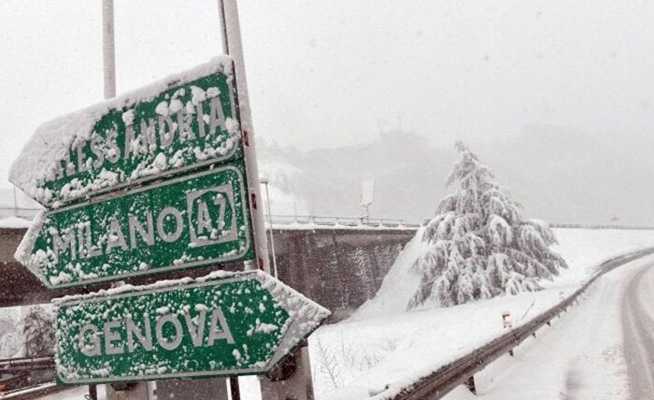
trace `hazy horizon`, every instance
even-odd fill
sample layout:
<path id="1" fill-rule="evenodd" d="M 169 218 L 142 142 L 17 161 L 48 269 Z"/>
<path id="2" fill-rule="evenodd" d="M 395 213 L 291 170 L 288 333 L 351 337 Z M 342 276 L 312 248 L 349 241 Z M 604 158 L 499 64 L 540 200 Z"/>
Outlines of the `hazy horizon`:
<path id="1" fill-rule="evenodd" d="M 558 131 L 597 137 L 611 152 L 591 145 L 583 152 L 592 163 L 613 165 L 604 180 L 607 187 L 624 188 L 620 173 L 635 170 L 647 176 L 649 136 L 654 126 L 651 68 L 654 64 L 654 4 L 638 0 L 617 3 L 606 0 L 574 5 L 561 1 L 508 1 L 500 4 L 487 0 L 470 4 L 452 0 L 436 3 L 424 0 L 399 4 L 388 0 L 333 1 L 316 3 L 239 1 L 245 54 L 256 135 L 267 142 L 302 150 L 339 148 L 375 142 L 382 132 L 398 129 L 426 137 L 430 147 L 451 152 L 454 141 L 461 138 L 483 155 L 508 151 L 505 143 L 529 143 L 529 127 L 549 126 Z M 8 0 L 0 4 L 0 53 L 4 59 L 0 83 L 5 133 L 0 136 L 0 187 L 8 187 L 7 174 L 10 165 L 36 127 L 43 122 L 102 100 L 100 1 L 69 0 L 62 2 Z M 216 0 L 158 2 L 115 0 L 118 94 L 123 93 L 207 60 L 221 52 Z M 568 144 L 561 138 L 540 143 L 541 152 L 552 153 L 552 163 L 558 163 L 556 152 Z M 618 209 L 632 204 L 618 197 L 611 200 L 611 207 Z M 571 186 L 585 184 L 583 179 L 560 175 Z M 644 187 L 640 195 L 654 203 L 654 192 Z M 529 179 L 517 176 L 510 186 L 528 185 Z M 396 160 L 408 160 L 412 154 L 398 154 Z M 567 200 L 578 206 L 582 194 Z M 597 200 L 591 187 L 587 195 Z"/>

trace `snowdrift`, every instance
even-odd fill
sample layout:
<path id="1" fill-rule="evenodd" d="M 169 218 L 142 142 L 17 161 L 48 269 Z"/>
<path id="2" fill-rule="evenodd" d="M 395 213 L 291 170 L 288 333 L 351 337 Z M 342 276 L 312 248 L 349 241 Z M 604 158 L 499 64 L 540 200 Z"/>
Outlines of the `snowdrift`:
<path id="1" fill-rule="evenodd" d="M 579 283 L 589 277 L 601 262 L 616 255 L 641 248 L 654 245 L 654 230 L 600 229 L 578 229 L 558 228 L 554 230 L 559 244 L 552 247 L 568 262 L 569 267 L 551 282 L 545 280 L 542 284 L 545 288 L 549 287 Z M 350 320 L 358 320 L 405 312 L 410 299 L 419 286 L 421 275 L 412 269 L 414 262 L 427 249 L 427 244 L 421 240 L 424 228 L 420 228 L 413 239 L 407 244 L 390 269 L 375 297 L 363 304 L 352 316 Z M 430 306 L 425 304 L 421 309 Z"/>

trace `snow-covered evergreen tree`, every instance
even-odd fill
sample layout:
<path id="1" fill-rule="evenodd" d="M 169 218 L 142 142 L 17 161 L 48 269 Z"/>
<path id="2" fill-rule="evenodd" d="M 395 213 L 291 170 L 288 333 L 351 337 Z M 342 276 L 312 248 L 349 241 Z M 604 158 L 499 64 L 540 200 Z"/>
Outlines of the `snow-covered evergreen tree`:
<path id="1" fill-rule="evenodd" d="M 413 308 L 426 302 L 434 302 L 442 306 L 452 306 L 473 300 L 540 289 L 539 280 L 552 278 L 559 273 L 559 268 L 567 268 L 566 262 L 549 247 L 557 241 L 546 223 L 522 218 L 518 204 L 496 182 L 492 172 L 462 143 L 458 142 L 456 146 L 460 157 L 447 181 L 448 186 L 457 185 L 456 191 L 442 199 L 437 209 L 437 214 L 424 229 L 423 240 L 429 244 L 428 251 L 417 259 L 413 267 L 422 274 L 420 286 L 409 302 L 408 308 Z"/>
<path id="2" fill-rule="evenodd" d="M 54 353 L 55 345 L 55 325 L 54 317 L 42 307 L 38 306 L 32 306 L 29 310 L 23 321 L 23 331 L 25 343 L 25 352 L 27 357 L 36 356 L 49 355 Z"/>

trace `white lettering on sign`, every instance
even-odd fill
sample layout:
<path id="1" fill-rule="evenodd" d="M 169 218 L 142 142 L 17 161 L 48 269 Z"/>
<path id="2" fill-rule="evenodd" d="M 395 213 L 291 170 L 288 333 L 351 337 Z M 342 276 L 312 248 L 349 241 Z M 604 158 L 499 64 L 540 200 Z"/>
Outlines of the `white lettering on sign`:
<path id="1" fill-rule="evenodd" d="M 160 149 L 167 149 L 176 142 L 195 138 L 191 123 L 196 120 L 199 137 L 218 134 L 219 130 L 227 130 L 229 124 L 225 117 L 220 99 L 217 95 L 209 100 L 205 99 L 195 102 L 189 102 L 184 106 L 173 107 L 176 111 L 166 110 L 166 115 L 159 115 L 155 117 L 142 119 L 135 125 L 130 121 L 124 126 L 124 145 L 122 149 L 118 146 L 118 133 L 115 127 L 110 129 L 104 137 L 96 132 L 92 133 L 89 140 L 73 142 L 69 151 L 56 169 L 56 173 L 46 178 L 51 181 L 65 177 L 73 177 L 81 173 L 89 171 L 100 171 L 106 160 L 113 164 L 122 159 L 128 160 L 147 154 L 154 154 Z M 182 102 L 177 99 L 172 99 L 171 105 Z M 71 153 L 75 155 L 75 162 L 71 162 Z"/>
<path id="2" fill-rule="evenodd" d="M 86 324 L 80 329 L 78 341 L 79 351 L 87 357 L 95 357 L 103 355 L 115 355 L 134 352 L 140 347 L 146 351 L 154 351 L 156 345 L 161 348 L 172 352 L 179 347 L 187 336 L 195 347 L 211 347 L 219 344 L 223 341 L 228 344 L 234 344 L 235 342 L 229 326 L 220 307 L 213 309 L 201 309 L 193 318 L 188 311 L 181 316 L 175 313 L 170 313 L 158 316 L 155 320 L 154 330 L 147 314 L 138 324 L 130 317 L 120 320 L 113 320 L 105 322 L 101 327 L 91 324 Z M 207 328 L 207 318 L 210 322 Z M 209 311 L 210 317 L 206 318 Z"/>
<path id="3" fill-rule="evenodd" d="M 186 210 L 180 210 L 171 206 L 164 207 L 155 215 L 152 210 L 146 209 L 141 217 L 130 213 L 124 218 L 113 216 L 105 226 L 94 225 L 90 222 L 77 223 L 71 226 L 59 229 L 51 228 L 47 231 L 51 237 L 52 250 L 57 259 L 66 256 L 71 260 L 82 258 L 92 258 L 120 250 L 125 251 L 154 246 L 157 238 L 166 243 L 173 243 L 179 240 L 187 229 L 191 247 L 198 247 L 238 240 L 236 213 L 232 184 L 229 183 L 208 189 L 193 191 L 186 194 Z M 225 220 L 227 216 L 231 217 L 229 221 Z"/>

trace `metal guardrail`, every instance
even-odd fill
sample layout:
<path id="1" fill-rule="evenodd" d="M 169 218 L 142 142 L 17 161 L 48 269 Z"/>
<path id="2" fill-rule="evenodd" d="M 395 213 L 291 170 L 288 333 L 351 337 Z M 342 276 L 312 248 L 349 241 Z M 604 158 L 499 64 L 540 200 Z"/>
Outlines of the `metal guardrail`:
<path id="1" fill-rule="evenodd" d="M 312 225 L 317 228 L 324 227 L 354 227 L 363 229 L 368 228 L 390 228 L 417 229 L 430 221 L 426 220 L 421 223 L 416 223 L 408 222 L 403 219 L 389 218 L 372 218 L 345 216 L 298 215 L 278 215 L 272 214 L 273 227 L 278 228 L 287 225 Z M 631 230 L 654 230 L 654 226 L 641 225 L 586 224 L 564 223 L 553 223 L 549 224 L 551 228 L 578 229 L 608 229 Z"/>
<path id="2" fill-rule="evenodd" d="M 644 225 L 640 226 L 636 225 L 623 225 L 601 224 L 579 224 L 557 223 L 551 223 L 549 227 L 554 228 L 577 229 L 605 229 L 628 230 L 654 230 L 654 226 L 650 226 Z"/>
<path id="3" fill-rule="evenodd" d="M 341 216 L 300 215 L 272 215 L 273 228 L 277 228 L 285 226 L 298 225 L 314 226 L 318 228 L 323 227 L 336 227 L 368 229 L 392 228 L 399 229 L 417 229 L 421 225 L 407 222 L 402 219 L 386 218 L 345 217 Z"/>
<path id="4" fill-rule="evenodd" d="M 53 356 L 44 356 L 42 357 L 28 357 L 8 359 L 0 359 L 0 372 L 9 373 L 13 372 L 37 370 L 54 369 L 55 365 Z"/>
<path id="5" fill-rule="evenodd" d="M 273 225 L 276 228 L 286 225 L 312 225 L 317 228 L 324 227 L 348 227 L 365 229 L 366 228 L 376 229 L 385 228 L 416 229 L 428 222 L 428 220 L 423 221 L 423 223 L 408 222 L 403 219 L 391 218 L 372 218 L 345 216 L 300 215 L 299 215 L 272 215 Z M 587 224 L 565 223 L 551 223 L 550 227 L 554 228 L 587 229 L 610 229 L 633 230 L 654 230 L 654 226 L 649 226 L 606 224 Z M 15 216 L 29 219 L 33 218 L 40 209 L 36 208 L 15 207 L 0 207 L 0 215 Z"/>
<path id="6" fill-rule="evenodd" d="M 466 355 L 440 368 L 431 374 L 420 379 L 404 389 L 396 395 L 392 395 L 384 398 L 395 400 L 419 400 L 428 399 L 432 400 L 439 399 L 461 384 L 469 383 L 474 374 L 481 370 L 501 356 L 507 354 L 515 347 L 545 325 L 549 325 L 551 320 L 571 306 L 586 289 L 600 277 L 606 273 L 632 260 L 654 253 L 654 247 L 641 250 L 618 256 L 606 261 L 599 266 L 600 270 L 587 281 L 584 285 L 563 301 L 532 319 L 531 321 L 524 325 L 514 329 Z"/>
<path id="7" fill-rule="evenodd" d="M 35 385 L 0 393 L 0 400 L 29 400 L 36 399 L 43 396 L 65 390 L 70 388 L 70 386 L 57 385 L 56 382 L 47 382 L 49 383 Z"/>

